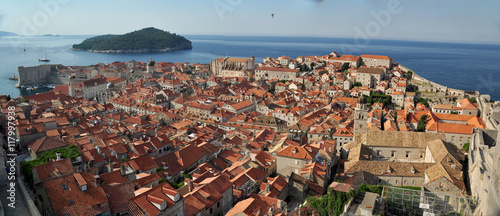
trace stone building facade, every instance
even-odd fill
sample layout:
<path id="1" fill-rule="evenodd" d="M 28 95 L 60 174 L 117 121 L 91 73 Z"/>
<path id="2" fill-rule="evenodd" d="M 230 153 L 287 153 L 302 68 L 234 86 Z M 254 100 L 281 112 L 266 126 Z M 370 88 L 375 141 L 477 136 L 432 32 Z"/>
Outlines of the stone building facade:
<path id="1" fill-rule="evenodd" d="M 46 84 L 48 82 L 49 76 L 50 76 L 58 71 L 58 69 L 61 69 L 65 66 L 58 64 L 60 65 L 56 65 L 49 64 L 45 65 L 41 65 L 32 67 L 24 67 L 22 66 L 18 67 L 18 82 L 15 87 L 27 86 L 32 85 Z"/>
<path id="2" fill-rule="evenodd" d="M 295 80 L 299 73 L 299 71 L 294 69 L 283 68 L 265 67 L 260 67 L 255 70 L 255 78 L 258 79 L 264 79 L 269 80 L 273 79 L 280 80 Z"/>
<path id="3" fill-rule="evenodd" d="M 248 73 L 252 73 L 255 68 L 255 57 L 251 56 L 248 58 L 235 58 L 231 57 L 219 58 L 212 61 L 210 65 L 210 68 L 213 74 L 220 77 L 245 77 Z"/>
<path id="4" fill-rule="evenodd" d="M 391 69 L 392 67 L 393 61 L 390 57 L 386 56 L 370 55 L 361 55 L 362 63 L 364 65 L 370 67 L 384 67 L 388 69 Z"/>
<path id="5" fill-rule="evenodd" d="M 500 131 L 496 130 L 488 130 L 480 129 L 475 131 L 469 151 L 469 176 L 471 195 L 479 200 L 479 205 L 475 210 L 474 215 L 500 215 L 500 172 L 498 168 L 500 165 L 500 148 L 497 143 L 500 139 Z"/>
<path id="6" fill-rule="evenodd" d="M 356 75 L 356 82 L 360 82 L 363 86 L 366 86 L 370 88 L 374 88 L 378 85 L 380 84 L 381 80 L 385 79 L 384 78 L 384 69 L 380 68 L 379 68 L 362 67 L 357 70 Z"/>

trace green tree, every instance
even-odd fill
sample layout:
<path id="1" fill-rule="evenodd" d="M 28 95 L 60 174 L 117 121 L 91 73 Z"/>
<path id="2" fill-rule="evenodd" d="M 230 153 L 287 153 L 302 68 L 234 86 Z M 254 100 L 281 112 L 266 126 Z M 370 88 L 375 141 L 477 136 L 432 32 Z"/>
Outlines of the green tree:
<path id="1" fill-rule="evenodd" d="M 462 146 L 463 149 L 467 152 L 469 152 L 470 144 L 471 143 L 464 143 Z"/>
<path id="2" fill-rule="evenodd" d="M 472 103 L 477 103 L 477 101 L 475 97 L 471 97 L 473 98 L 468 98 L 468 100 Z"/>
<path id="3" fill-rule="evenodd" d="M 183 48 L 189 49 L 192 47 L 190 41 L 183 37 L 172 33 L 154 28 L 146 28 L 122 35 L 105 35 L 93 37 L 85 40 L 82 43 L 73 45 L 73 49 L 86 50 L 117 50 L 140 49 L 154 49 L 152 50 L 170 48 L 176 49 Z"/>
<path id="4" fill-rule="evenodd" d="M 346 63 L 343 63 L 341 67 L 341 71 L 344 71 L 345 72 L 349 69 L 350 65 L 348 62 L 344 62 Z"/>
<path id="5" fill-rule="evenodd" d="M 417 103 L 421 103 L 427 107 L 429 106 L 428 101 L 428 99 L 426 98 L 421 98 L 421 97 L 417 99 Z"/>
<path id="6" fill-rule="evenodd" d="M 417 125 L 417 131 L 421 132 L 425 132 L 426 131 L 426 127 L 427 119 L 430 117 L 426 114 L 425 114 L 423 115 L 422 115 Z"/>
<path id="7" fill-rule="evenodd" d="M 355 86 L 357 87 L 362 86 L 362 83 L 360 82 L 355 82 L 354 85 Z"/>

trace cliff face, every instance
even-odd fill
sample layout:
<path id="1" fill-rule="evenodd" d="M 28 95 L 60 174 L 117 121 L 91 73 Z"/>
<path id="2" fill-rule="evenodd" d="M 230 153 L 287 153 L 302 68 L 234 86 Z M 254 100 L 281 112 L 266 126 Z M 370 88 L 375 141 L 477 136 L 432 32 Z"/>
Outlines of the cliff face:
<path id="1" fill-rule="evenodd" d="M 172 33 L 153 28 L 146 28 L 141 30 L 121 35 L 104 35 L 86 39 L 82 43 L 73 45 L 72 50 L 79 50 L 95 52 L 112 53 L 136 53 L 159 52 L 166 52 L 189 49 L 192 49 L 192 43 L 182 36 Z"/>

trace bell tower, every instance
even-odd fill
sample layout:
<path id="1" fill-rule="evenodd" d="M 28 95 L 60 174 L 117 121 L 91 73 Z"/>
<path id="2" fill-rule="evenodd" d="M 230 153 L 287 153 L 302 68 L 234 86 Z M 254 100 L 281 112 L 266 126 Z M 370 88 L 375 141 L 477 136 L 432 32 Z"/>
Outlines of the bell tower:
<path id="1" fill-rule="evenodd" d="M 367 128 L 368 110 L 366 98 L 362 95 L 357 99 L 357 103 L 355 111 L 354 122 L 354 131 L 355 133 L 359 133 L 366 132 Z"/>
<path id="2" fill-rule="evenodd" d="M 152 60 L 151 56 L 147 64 L 147 73 L 154 73 L 155 69 L 154 71 L 155 62 L 156 61 Z"/>

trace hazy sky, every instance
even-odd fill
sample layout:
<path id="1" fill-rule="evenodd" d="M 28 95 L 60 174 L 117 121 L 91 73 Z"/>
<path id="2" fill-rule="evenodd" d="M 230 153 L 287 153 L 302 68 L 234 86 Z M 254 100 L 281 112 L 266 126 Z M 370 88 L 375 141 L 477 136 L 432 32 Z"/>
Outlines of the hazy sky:
<path id="1" fill-rule="evenodd" d="M 500 1 L 496 0 L 326 0 L 170 0 L 50 0 L 1 0 L 0 15 L 0 30 L 14 32 L 20 34 L 50 34 L 73 35 L 121 34 L 147 27 L 154 27 L 184 35 L 189 34 L 232 35 L 264 35 L 347 37 L 359 37 L 435 41 L 491 43 L 500 43 Z M 373 14 L 384 14 L 377 18 Z M 270 16 L 274 13 L 275 17 Z"/>

